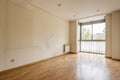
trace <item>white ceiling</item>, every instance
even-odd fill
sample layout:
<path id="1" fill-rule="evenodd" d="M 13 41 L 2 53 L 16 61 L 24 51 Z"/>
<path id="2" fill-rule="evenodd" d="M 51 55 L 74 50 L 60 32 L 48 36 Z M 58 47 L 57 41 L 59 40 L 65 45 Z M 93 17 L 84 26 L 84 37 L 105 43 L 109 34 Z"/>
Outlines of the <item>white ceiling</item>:
<path id="1" fill-rule="evenodd" d="M 20 4 L 32 3 L 32 4 L 37 6 L 53 14 L 55 14 L 55 15 L 67 20 L 71 20 L 76 19 L 86 18 L 92 16 L 100 15 L 102 14 L 111 13 L 113 11 L 119 10 L 120 8 L 120 0 L 12 0 L 15 1 L 22 3 Z M 61 6 L 58 6 L 58 4 L 61 4 Z"/>
<path id="2" fill-rule="evenodd" d="M 81 23 L 93 21 L 100 20 L 104 19 L 105 17 L 104 16 L 106 15 L 101 15 L 97 16 L 94 16 L 85 18 L 79 19 L 80 24 Z"/>

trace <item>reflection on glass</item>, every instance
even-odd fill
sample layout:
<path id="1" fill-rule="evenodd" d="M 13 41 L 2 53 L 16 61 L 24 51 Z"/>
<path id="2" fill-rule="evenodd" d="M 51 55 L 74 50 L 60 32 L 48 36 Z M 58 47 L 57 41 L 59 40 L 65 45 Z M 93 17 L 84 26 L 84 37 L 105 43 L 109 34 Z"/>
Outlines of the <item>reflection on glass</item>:
<path id="1" fill-rule="evenodd" d="M 91 25 L 83 25 L 82 28 L 82 40 L 91 40 L 92 36 L 91 37 L 92 32 Z"/>
<path id="2" fill-rule="evenodd" d="M 100 23 L 98 24 L 93 24 L 93 40 L 105 40 L 105 23 Z"/>

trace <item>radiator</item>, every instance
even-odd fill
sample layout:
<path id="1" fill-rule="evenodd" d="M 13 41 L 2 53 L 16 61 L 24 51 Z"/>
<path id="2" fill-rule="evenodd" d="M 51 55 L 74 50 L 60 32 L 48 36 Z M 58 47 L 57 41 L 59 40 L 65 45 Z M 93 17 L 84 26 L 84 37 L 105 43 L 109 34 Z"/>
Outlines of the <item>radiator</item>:
<path id="1" fill-rule="evenodd" d="M 64 51 L 65 53 L 70 52 L 70 45 L 68 44 L 64 44 Z"/>

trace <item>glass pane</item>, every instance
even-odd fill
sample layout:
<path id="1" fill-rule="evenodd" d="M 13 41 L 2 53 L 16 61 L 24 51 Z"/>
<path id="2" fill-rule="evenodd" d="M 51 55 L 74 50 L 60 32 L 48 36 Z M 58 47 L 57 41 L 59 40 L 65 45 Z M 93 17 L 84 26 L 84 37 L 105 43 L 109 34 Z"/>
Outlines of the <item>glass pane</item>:
<path id="1" fill-rule="evenodd" d="M 105 41 L 81 41 L 81 51 L 86 52 L 100 53 L 105 53 Z"/>
<path id="2" fill-rule="evenodd" d="M 99 23 L 97 24 L 93 24 L 93 40 L 105 40 L 105 23 Z"/>
<path id="3" fill-rule="evenodd" d="M 77 26 L 77 39 L 80 40 L 80 26 L 81 25 Z"/>
<path id="4" fill-rule="evenodd" d="M 78 41 L 77 46 L 77 48 L 78 46 L 77 51 L 80 52 L 80 41 Z"/>
<path id="5" fill-rule="evenodd" d="M 92 31 L 91 27 L 92 29 L 91 25 L 83 25 L 82 28 L 82 34 L 81 34 L 82 36 L 82 40 L 91 40 L 92 36 L 91 33 L 92 35 Z"/>

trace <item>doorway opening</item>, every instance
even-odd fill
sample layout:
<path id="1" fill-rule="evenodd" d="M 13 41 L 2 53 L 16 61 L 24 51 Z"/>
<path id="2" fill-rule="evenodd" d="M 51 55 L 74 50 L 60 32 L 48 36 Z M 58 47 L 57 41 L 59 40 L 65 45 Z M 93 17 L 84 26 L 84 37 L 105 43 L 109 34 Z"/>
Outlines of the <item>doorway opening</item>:
<path id="1" fill-rule="evenodd" d="M 79 23 L 80 27 L 79 29 L 80 31 L 79 30 L 80 37 L 78 41 L 78 49 L 79 47 L 78 51 L 80 52 L 95 53 L 100 54 L 104 54 L 105 52 L 105 27 L 106 29 L 105 24 L 105 20 L 99 20 L 95 21 L 87 22 L 83 23 Z"/>

